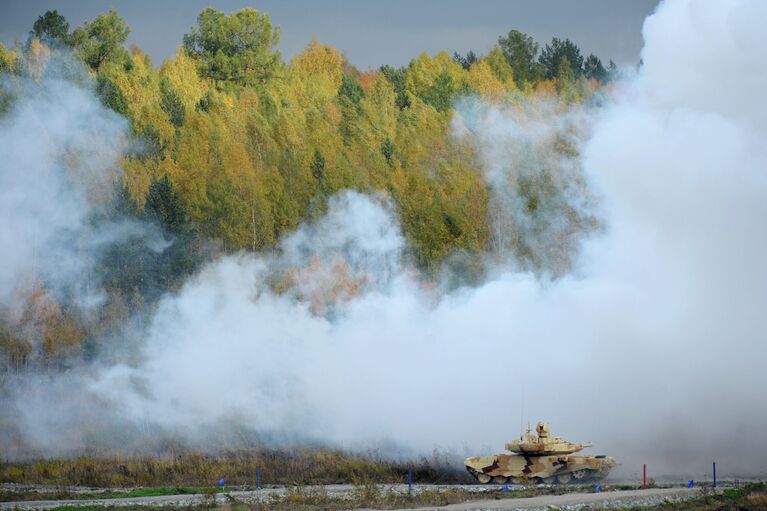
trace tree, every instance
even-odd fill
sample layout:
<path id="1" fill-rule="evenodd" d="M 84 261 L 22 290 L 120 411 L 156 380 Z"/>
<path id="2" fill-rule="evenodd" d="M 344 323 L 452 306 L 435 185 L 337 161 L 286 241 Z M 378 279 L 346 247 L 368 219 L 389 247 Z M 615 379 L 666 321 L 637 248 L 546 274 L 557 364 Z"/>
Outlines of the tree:
<path id="1" fill-rule="evenodd" d="M 125 61 L 129 55 L 123 46 L 131 31 L 124 18 L 120 17 L 115 10 L 110 9 L 107 14 L 101 13 L 96 16 L 92 22 L 86 21 L 83 27 L 76 28 L 71 36 L 70 42 L 82 60 L 94 70 L 98 71 L 105 62 L 112 61 Z"/>
<path id="2" fill-rule="evenodd" d="M 514 73 L 503 52 L 497 44 L 483 59 L 488 65 L 498 80 L 502 83 L 506 84 L 510 81 L 513 81 Z"/>
<path id="3" fill-rule="evenodd" d="M 547 44 L 541 53 L 539 60 L 540 64 L 545 68 L 546 78 L 550 79 L 557 76 L 560 68 L 560 64 L 563 58 L 567 57 L 575 78 L 579 77 L 583 70 L 583 58 L 577 45 L 568 39 L 563 40 L 553 37 L 551 44 Z"/>
<path id="4" fill-rule="evenodd" d="M 144 211 L 146 216 L 151 220 L 158 222 L 168 233 L 178 235 L 185 235 L 190 233 L 190 225 L 189 216 L 181 200 L 180 195 L 171 183 L 167 175 L 164 175 L 161 179 L 153 181 L 150 185 L 145 198 Z"/>
<path id="5" fill-rule="evenodd" d="M 358 113 L 361 113 L 361 100 L 364 95 L 364 91 L 358 81 L 353 77 L 347 73 L 343 73 L 342 80 L 338 92 L 339 97 L 347 97 L 354 105 Z"/>
<path id="6" fill-rule="evenodd" d="M 174 90 L 170 83 L 167 79 L 161 79 L 160 82 L 161 102 L 161 106 L 168 116 L 172 124 L 178 128 L 180 128 L 184 123 L 186 111 L 182 100 L 178 93 Z"/>
<path id="7" fill-rule="evenodd" d="M 128 102 L 126 98 L 122 92 L 111 79 L 100 74 L 96 83 L 96 90 L 97 94 L 101 100 L 103 105 L 124 116 L 130 118 L 130 110 Z"/>
<path id="8" fill-rule="evenodd" d="M 610 59 L 607 69 L 607 78 L 608 80 L 612 80 L 616 78 L 617 77 L 619 72 L 618 67 L 612 59 Z"/>
<path id="9" fill-rule="evenodd" d="M 451 107 L 457 91 L 452 78 L 446 71 L 442 71 L 436 78 L 432 85 L 423 96 L 423 100 L 428 104 L 432 105 L 438 112 L 447 112 Z"/>
<path id="10" fill-rule="evenodd" d="M 386 137 L 384 141 L 381 146 L 381 152 L 383 156 L 384 156 L 386 160 L 388 165 L 391 166 L 393 162 L 392 163 L 392 158 L 394 154 L 395 150 L 394 144 L 389 137 Z"/>
<path id="11" fill-rule="evenodd" d="M 454 52 L 453 57 L 456 63 L 462 66 L 464 70 L 469 70 L 472 64 L 473 64 L 478 60 L 476 54 L 470 49 L 464 58 L 459 52 Z"/>
<path id="12" fill-rule="evenodd" d="M 247 203 L 234 187 L 230 181 L 225 179 L 214 181 L 210 184 L 207 190 L 206 219 L 206 234 L 223 242 L 225 247 L 230 250 L 237 250 L 247 245 L 250 240 L 250 233 L 249 224 L 251 220 L 251 215 Z"/>
<path id="13" fill-rule="evenodd" d="M 69 35 L 69 24 L 64 17 L 55 10 L 51 11 L 47 11 L 34 22 L 33 27 L 29 34 L 31 38 L 36 38 L 48 45 L 52 45 L 56 43 L 68 43 Z"/>
<path id="14" fill-rule="evenodd" d="M 131 194 L 128 185 L 121 181 L 116 182 L 111 202 L 110 213 L 114 218 L 128 218 L 137 216 L 139 212 L 139 207 L 135 200 Z"/>
<path id="15" fill-rule="evenodd" d="M 567 103 L 572 103 L 578 101 L 580 97 L 575 86 L 575 76 L 567 56 L 562 57 L 557 74 L 555 87 L 561 99 Z"/>
<path id="16" fill-rule="evenodd" d="M 228 81 L 243 85 L 252 85 L 266 82 L 276 71 L 280 61 L 280 52 L 273 49 L 280 41 L 280 26 L 272 27 L 269 15 L 250 8 L 245 8 L 228 15 L 211 8 L 207 8 L 201 12 L 197 19 L 197 26 L 183 37 L 183 47 L 187 54 L 198 61 L 200 70 L 202 74 L 215 80 Z"/>
<path id="17" fill-rule="evenodd" d="M 542 72 L 540 65 L 536 61 L 536 57 L 538 53 L 539 47 L 538 43 L 532 37 L 518 30 L 511 30 L 506 37 L 499 37 L 498 44 L 506 59 L 512 69 L 514 81 L 518 87 L 522 87 L 525 82 L 533 82 L 537 81 L 541 78 Z"/>
<path id="18" fill-rule="evenodd" d="M 150 270 L 153 281 L 159 283 L 166 289 L 174 287 L 199 266 L 201 259 L 194 246 L 194 239 L 192 225 L 186 208 L 182 202 L 180 195 L 170 181 L 167 175 L 160 179 L 153 181 L 150 185 L 145 198 L 144 213 L 147 218 L 155 222 L 160 226 L 171 243 L 162 253 L 158 255 Z"/>
<path id="19" fill-rule="evenodd" d="M 0 74 L 7 73 L 19 73 L 21 59 L 17 53 L 9 49 L 0 42 Z M 2 113 L 3 97 L 10 93 L 6 92 L 0 91 L 0 111 Z"/>
<path id="20" fill-rule="evenodd" d="M 311 171 L 313 176 L 317 182 L 320 189 L 322 188 L 323 183 L 325 175 L 325 160 L 321 153 L 319 149 L 315 149 L 314 156 L 310 166 Z"/>
<path id="21" fill-rule="evenodd" d="M 592 53 L 586 59 L 584 63 L 584 74 L 587 79 L 594 79 L 603 82 L 607 81 L 608 74 L 601 61 L 597 56 Z"/>
<path id="22" fill-rule="evenodd" d="M 410 106 L 410 100 L 408 97 L 406 89 L 406 77 L 407 71 L 403 68 L 394 68 L 388 65 L 384 65 L 380 69 L 381 72 L 387 80 L 391 83 L 396 95 L 396 104 L 400 110 Z"/>

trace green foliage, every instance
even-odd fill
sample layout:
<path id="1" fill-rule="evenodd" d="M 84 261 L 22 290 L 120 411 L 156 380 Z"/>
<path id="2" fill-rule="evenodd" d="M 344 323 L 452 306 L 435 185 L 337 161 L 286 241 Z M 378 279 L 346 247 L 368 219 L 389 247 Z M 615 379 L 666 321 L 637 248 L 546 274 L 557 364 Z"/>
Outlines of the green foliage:
<path id="1" fill-rule="evenodd" d="M 101 13 L 96 16 L 92 22 L 86 21 L 83 27 L 76 28 L 70 38 L 70 43 L 82 60 L 94 70 L 98 71 L 104 63 L 112 61 L 123 62 L 128 58 L 128 53 L 122 45 L 127 39 L 130 33 L 130 29 L 126 23 L 125 19 L 119 16 L 116 11 L 111 9 L 107 14 Z"/>
<path id="2" fill-rule="evenodd" d="M 396 105 L 401 110 L 410 106 L 410 100 L 407 94 L 405 80 L 406 72 L 406 68 L 394 68 L 388 65 L 383 65 L 380 70 L 381 72 L 391 84 L 396 94 Z"/>
<path id="3" fill-rule="evenodd" d="M 51 11 L 47 11 L 36 19 L 30 32 L 30 37 L 36 38 L 49 45 L 57 43 L 67 43 L 69 38 L 69 24 L 64 17 L 55 10 Z"/>
<path id="4" fill-rule="evenodd" d="M 144 143 L 142 156 L 146 159 L 155 159 L 161 157 L 166 148 L 166 145 L 159 132 L 155 126 L 150 123 L 147 123 L 140 132 L 138 138 Z"/>
<path id="5" fill-rule="evenodd" d="M 460 65 L 461 65 L 464 70 L 469 70 L 474 63 L 478 60 L 476 54 L 470 50 L 464 58 L 459 52 L 454 52 L 453 57 L 454 61 Z"/>
<path id="6" fill-rule="evenodd" d="M 584 76 L 588 79 L 594 79 L 604 83 L 608 78 L 608 73 L 601 61 L 597 56 L 592 53 L 588 56 L 584 62 Z"/>
<path id="7" fill-rule="evenodd" d="M 167 79 L 162 79 L 160 82 L 160 89 L 162 97 L 161 104 L 162 108 L 167 114 L 172 124 L 178 128 L 182 126 L 184 122 L 186 113 L 184 104 L 180 96 L 172 87 Z"/>
<path id="8" fill-rule="evenodd" d="M 120 114 L 130 118 L 130 110 L 128 102 L 122 92 L 111 79 L 103 75 L 99 75 L 96 84 L 96 91 L 103 104 L 107 107 Z"/>
<path id="9" fill-rule="evenodd" d="M 566 103 L 573 103 L 580 100 L 580 95 L 576 85 L 575 75 L 570 64 L 568 57 L 566 55 L 561 59 L 558 70 L 555 87 L 560 98 Z"/>
<path id="10" fill-rule="evenodd" d="M 249 208 L 247 202 L 228 180 L 213 181 L 207 189 L 207 201 L 204 215 L 206 219 L 203 233 L 213 238 L 220 239 L 224 244 L 225 249 L 236 249 L 247 245 L 250 240 L 251 230 Z"/>
<path id="11" fill-rule="evenodd" d="M 457 91 L 451 75 L 444 71 L 439 74 L 434 82 L 422 97 L 425 103 L 432 105 L 438 112 L 446 112 L 451 108 Z"/>
<path id="12" fill-rule="evenodd" d="M 558 87 L 573 83 L 575 79 L 575 75 L 569 60 L 566 54 L 560 61 L 558 70 L 556 75 L 557 77 L 557 83 Z M 559 91 L 561 92 L 561 88 Z"/>
<path id="13" fill-rule="evenodd" d="M 171 183 L 167 175 L 164 175 L 161 179 L 153 181 L 150 186 L 145 199 L 144 208 L 144 213 L 149 220 L 155 221 L 164 228 L 165 231 L 171 234 L 179 235 L 188 234 L 190 231 L 190 225 L 189 216 L 181 200 L 180 195 Z"/>
<path id="14" fill-rule="evenodd" d="M 511 30 L 506 37 L 499 37 L 498 44 L 508 63 L 512 68 L 514 80 L 517 86 L 521 88 L 526 82 L 534 82 L 539 80 L 542 76 L 542 70 L 540 65 L 535 61 L 539 50 L 539 45 L 532 37 L 518 30 Z"/>
<path id="15" fill-rule="evenodd" d="M 228 15 L 208 7 L 198 15 L 197 24 L 183 39 L 183 46 L 187 54 L 198 61 L 201 74 L 215 80 L 232 82 L 242 85 L 252 85 L 265 82 L 277 71 L 280 60 L 280 53 L 274 49 L 280 41 L 280 26 L 273 27 L 267 13 L 262 14 L 251 8 L 245 8 Z"/>
<path id="16" fill-rule="evenodd" d="M 310 169 L 319 186 L 321 187 L 325 177 L 325 160 L 321 153 L 319 149 L 315 149 L 314 156 L 310 166 Z"/>
<path id="17" fill-rule="evenodd" d="M 202 96 L 199 100 L 196 105 L 196 110 L 204 112 L 209 112 L 212 104 L 212 97 L 210 92 L 206 92 L 206 94 Z"/>
<path id="18" fill-rule="evenodd" d="M 568 39 L 561 40 L 561 39 L 554 37 L 549 45 L 547 44 L 541 53 L 539 60 L 540 64 L 545 68 L 546 78 L 558 77 L 561 69 L 561 62 L 566 57 L 573 75 L 576 79 L 583 73 L 583 58 L 577 45 Z"/>
<path id="19" fill-rule="evenodd" d="M 384 156 L 386 160 L 388 165 L 391 166 L 393 162 L 392 159 L 394 154 L 395 148 L 393 143 L 388 136 L 384 141 L 381 146 L 381 152 L 383 156 Z"/>
<path id="20" fill-rule="evenodd" d="M 364 95 L 364 91 L 358 81 L 353 77 L 347 73 L 343 73 L 342 80 L 338 92 L 339 97 L 343 98 L 344 97 L 348 98 L 355 107 L 358 113 L 361 113 L 361 100 Z"/>

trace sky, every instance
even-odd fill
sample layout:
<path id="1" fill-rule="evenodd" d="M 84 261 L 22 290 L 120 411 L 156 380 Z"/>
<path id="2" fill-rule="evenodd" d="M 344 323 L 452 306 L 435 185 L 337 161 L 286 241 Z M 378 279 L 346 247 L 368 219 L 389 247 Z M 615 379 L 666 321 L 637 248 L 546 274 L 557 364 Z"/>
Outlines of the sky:
<path id="1" fill-rule="evenodd" d="M 401 66 L 422 52 L 457 51 L 463 54 L 470 50 L 480 54 L 488 52 L 499 36 L 514 28 L 530 34 L 543 45 L 554 37 L 569 38 L 578 44 L 585 55 L 593 52 L 606 62 L 610 59 L 621 65 L 637 63 L 642 44 L 641 29 L 644 19 L 655 10 L 658 0 L 538 0 L 534 1 L 496 0 L 465 1 L 451 0 L 389 0 L 385 2 L 326 0 L 305 1 L 181 0 L 154 1 L 140 0 L 113 0 L 109 2 L 90 0 L 72 0 L 65 2 L 50 0 L 1 1 L 0 5 L 0 41 L 7 45 L 26 38 L 36 18 L 47 10 L 56 9 L 67 18 L 72 28 L 113 7 L 126 19 L 132 30 L 128 44 L 135 44 L 151 55 L 155 64 L 171 56 L 202 10 L 209 6 L 228 13 L 247 6 L 269 13 L 273 23 L 282 26 L 281 52 L 288 59 L 302 50 L 315 35 L 321 42 L 340 48 L 352 63 L 362 70 L 387 64 Z"/>

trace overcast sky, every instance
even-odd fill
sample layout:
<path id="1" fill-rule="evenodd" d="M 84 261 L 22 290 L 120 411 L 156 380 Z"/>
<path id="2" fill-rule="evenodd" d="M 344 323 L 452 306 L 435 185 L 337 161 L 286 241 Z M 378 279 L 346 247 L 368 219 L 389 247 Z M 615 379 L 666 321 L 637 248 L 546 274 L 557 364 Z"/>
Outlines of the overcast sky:
<path id="1" fill-rule="evenodd" d="M 532 34 L 541 43 L 548 42 L 553 36 L 570 38 L 580 46 L 584 54 L 595 53 L 606 62 L 611 58 L 619 64 L 636 63 L 642 44 L 641 29 L 644 18 L 655 10 L 658 0 L 401 0 L 372 1 L 332 0 L 266 0 L 251 2 L 240 0 L 113 0 L 109 2 L 90 0 L 28 0 L 18 1 L 0 0 L 0 41 L 8 45 L 17 40 L 24 40 L 36 18 L 47 10 L 56 9 L 68 19 L 71 28 L 113 6 L 126 19 L 131 28 L 129 44 L 135 44 L 152 56 L 156 65 L 173 54 L 202 9 L 211 6 L 228 13 L 243 7 L 252 7 L 269 13 L 274 23 L 282 26 L 281 52 L 288 59 L 305 47 L 313 36 L 342 50 L 351 62 L 361 69 L 376 68 L 383 64 L 402 65 L 421 52 L 435 53 L 440 50 L 465 52 L 470 49 L 485 54 L 501 35 L 514 28 Z"/>

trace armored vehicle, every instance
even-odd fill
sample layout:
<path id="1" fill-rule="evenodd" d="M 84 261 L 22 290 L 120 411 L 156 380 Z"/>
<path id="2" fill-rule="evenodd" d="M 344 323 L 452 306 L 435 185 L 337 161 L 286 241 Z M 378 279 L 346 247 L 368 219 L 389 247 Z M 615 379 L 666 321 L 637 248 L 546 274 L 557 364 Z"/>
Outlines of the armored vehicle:
<path id="1" fill-rule="evenodd" d="M 530 429 L 519 439 L 506 444 L 505 448 L 513 453 L 471 457 L 464 460 L 467 471 L 482 484 L 492 483 L 503 484 L 509 482 L 517 484 L 533 483 L 562 484 L 576 484 L 589 483 L 604 478 L 612 467 L 617 464 L 611 456 L 593 456 L 571 455 L 591 446 L 590 442 L 578 444 L 572 443 L 555 436 L 550 436 L 549 427 L 546 422 L 538 422 L 534 436 Z"/>

